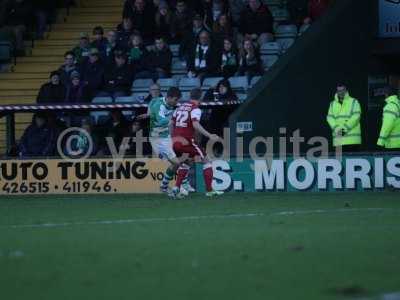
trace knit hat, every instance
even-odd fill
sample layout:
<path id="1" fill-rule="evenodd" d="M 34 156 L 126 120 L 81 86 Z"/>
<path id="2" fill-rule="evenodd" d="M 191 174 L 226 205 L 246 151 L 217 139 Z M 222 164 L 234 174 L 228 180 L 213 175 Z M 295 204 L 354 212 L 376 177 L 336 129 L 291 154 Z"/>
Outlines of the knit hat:
<path id="1" fill-rule="evenodd" d="M 60 73 L 57 71 L 52 71 L 50 74 L 49 78 L 52 78 L 54 76 L 60 76 Z"/>
<path id="2" fill-rule="evenodd" d="M 80 35 L 80 39 L 89 39 L 89 37 L 88 33 L 84 32 L 81 32 Z"/>

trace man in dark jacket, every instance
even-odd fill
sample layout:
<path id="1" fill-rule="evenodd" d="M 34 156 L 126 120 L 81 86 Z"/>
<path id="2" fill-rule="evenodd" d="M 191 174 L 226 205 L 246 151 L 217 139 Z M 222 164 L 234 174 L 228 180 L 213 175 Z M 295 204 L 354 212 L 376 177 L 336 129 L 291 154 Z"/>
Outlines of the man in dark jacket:
<path id="1" fill-rule="evenodd" d="M 184 38 L 188 30 L 191 26 L 193 17 L 193 11 L 188 8 L 186 3 L 185 0 L 178 0 L 176 4 L 176 9 L 172 16 L 172 31 L 173 41 L 176 43 L 181 43 Z"/>
<path id="2" fill-rule="evenodd" d="M 75 56 L 73 52 L 71 51 L 67 51 L 64 55 L 64 64 L 60 67 L 58 71 L 60 75 L 60 79 L 62 84 L 66 86 L 69 84 L 70 78 L 72 72 L 77 71 L 77 67 L 75 63 Z"/>
<path id="3" fill-rule="evenodd" d="M 121 21 L 123 22 L 117 26 L 117 43 L 118 47 L 127 51 L 129 47 L 130 36 L 134 33 L 133 24 L 131 19 L 129 18 L 125 18 Z"/>
<path id="4" fill-rule="evenodd" d="M 151 1 L 139 0 L 137 0 L 132 3 L 134 1 L 126 1 L 124 6 L 123 15 L 124 18 L 130 18 L 132 21 L 134 30 L 138 30 L 141 34 L 143 38 L 145 45 L 149 45 L 153 43 L 153 38 L 155 30 L 155 12 L 154 7 Z"/>
<path id="5" fill-rule="evenodd" d="M 90 45 L 91 45 L 91 48 L 96 48 L 100 52 L 102 59 L 105 59 L 107 50 L 107 46 L 108 42 L 106 38 L 104 36 L 104 29 L 100 26 L 96 26 L 93 30 L 93 37 L 94 37 Z"/>
<path id="6" fill-rule="evenodd" d="M 99 56 L 100 56 L 99 50 L 93 47 L 90 51 L 89 59 L 81 65 L 79 69 L 81 77 L 81 81 L 87 86 L 89 94 L 90 94 L 90 99 L 94 97 L 98 90 L 100 90 L 103 84 L 104 78 L 104 66 Z"/>
<path id="7" fill-rule="evenodd" d="M 198 41 L 191 51 L 188 58 L 187 63 L 188 77 L 198 77 L 202 81 L 205 77 L 209 77 L 215 75 L 218 71 L 218 60 L 220 56 L 217 51 L 215 46 L 211 43 L 210 34 L 206 31 L 202 31 L 199 35 Z"/>
<path id="8" fill-rule="evenodd" d="M 67 86 L 65 102 L 70 103 L 79 103 L 90 102 L 91 99 L 87 85 L 86 85 L 82 82 L 80 78 L 80 74 L 76 71 L 74 71 L 71 75 L 70 80 L 70 84 Z"/>
<path id="9" fill-rule="evenodd" d="M 194 16 L 192 23 L 191 30 L 187 30 L 184 35 L 181 42 L 179 49 L 179 56 L 181 60 L 187 60 L 189 54 L 195 45 L 198 39 L 199 33 L 206 30 L 206 29 L 203 24 L 203 20 L 201 16 L 198 14 Z"/>
<path id="10" fill-rule="evenodd" d="M 58 71 L 53 71 L 50 75 L 50 82 L 46 83 L 40 88 L 39 93 L 37 97 L 37 103 L 60 103 L 64 101 L 65 97 L 66 90 L 64 86 L 63 84 L 62 86 L 60 79 L 60 75 Z"/>
<path id="11" fill-rule="evenodd" d="M 57 134 L 56 130 L 48 126 L 46 118 L 44 114 L 39 113 L 34 115 L 32 122 L 32 124 L 28 126 L 21 138 L 18 150 L 20 158 L 31 157 L 53 156 L 55 152 Z"/>
<path id="12" fill-rule="evenodd" d="M 249 0 L 249 5 L 242 10 L 240 18 L 239 31 L 242 35 L 242 38 L 249 38 L 249 37 L 260 44 L 273 40 L 273 17 L 269 9 L 266 5 L 261 3 L 260 0 Z"/>
<path id="13" fill-rule="evenodd" d="M 26 26 L 32 21 L 32 7 L 29 1 L 23 0 L 9 0 L 5 7 L 5 27 L 11 29 L 15 36 L 15 42 L 16 42 L 15 46 L 18 53 L 23 54 L 24 50 L 24 43 L 23 36 L 26 30 Z"/>
<path id="14" fill-rule="evenodd" d="M 108 66 L 105 72 L 105 83 L 103 91 L 98 94 L 98 96 L 109 97 L 116 98 L 122 96 L 127 96 L 131 88 L 133 77 L 132 71 L 130 65 L 127 64 L 127 58 L 126 54 L 122 52 L 116 51 L 115 56 L 115 64 Z"/>
<path id="15" fill-rule="evenodd" d="M 151 73 L 151 77 L 155 82 L 160 78 L 166 78 L 170 76 L 171 67 L 172 59 L 172 54 L 170 50 L 163 37 L 158 37 L 155 41 L 155 50 L 150 52 L 148 56 L 148 66 Z"/>

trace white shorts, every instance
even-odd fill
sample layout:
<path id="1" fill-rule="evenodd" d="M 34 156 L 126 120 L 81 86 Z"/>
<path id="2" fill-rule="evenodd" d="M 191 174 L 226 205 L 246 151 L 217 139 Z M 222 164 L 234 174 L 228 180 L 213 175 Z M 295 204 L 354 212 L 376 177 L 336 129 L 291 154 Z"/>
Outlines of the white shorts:
<path id="1" fill-rule="evenodd" d="M 166 138 L 150 137 L 150 141 L 153 151 L 160 159 L 165 160 L 170 160 L 175 158 L 176 156 L 175 152 L 173 151 L 172 142 L 171 138 Z"/>

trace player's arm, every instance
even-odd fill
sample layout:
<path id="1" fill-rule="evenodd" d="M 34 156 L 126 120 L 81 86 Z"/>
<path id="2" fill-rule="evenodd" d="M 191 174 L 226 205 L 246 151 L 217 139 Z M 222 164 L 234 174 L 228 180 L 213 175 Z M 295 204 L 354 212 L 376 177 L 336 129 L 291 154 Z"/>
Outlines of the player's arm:
<path id="1" fill-rule="evenodd" d="M 195 120 L 192 121 L 193 127 L 197 132 L 206 137 L 212 140 L 218 140 L 220 139 L 218 135 L 214 134 L 213 134 L 209 132 L 201 125 L 199 121 Z"/>
<path id="2" fill-rule="evenodd" d="M 212 140 L 218 140 L 219 138 L 217 135 L 209 133 L 200 123 L 201 115 L 201 110 L 198 108 L 196 108 L 192 110 L 190 114 L 190 119 L 191 117 L 193 127 L 195 130 L 195 131 L 208 138 Z"/>
<path id="3" fill-rule="evenodd" d="M 136 118 L 140 120 L 146 119 L 150 117 L 150 106 L 148 106 L 147 111 L 145 114 L 138 115 Z"/>

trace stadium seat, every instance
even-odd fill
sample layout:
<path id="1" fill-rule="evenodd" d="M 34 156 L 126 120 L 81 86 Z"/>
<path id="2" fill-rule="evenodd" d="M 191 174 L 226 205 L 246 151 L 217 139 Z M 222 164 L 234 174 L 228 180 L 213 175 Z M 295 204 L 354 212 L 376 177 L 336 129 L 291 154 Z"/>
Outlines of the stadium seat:
<path id="1" fill-rule="evenodd" d="M 238 93 L 237 96 L 238 96 L 238 100 L 242 102 L 246 101 L 247 97 L 247 94 L 245 93 Z"/>
<path id="2" fill-rule="evenodd" d="M 288 10 L 284 8 L 279 8 L 275 9 L 272 9 L 271 12 L 274 18 L 274 21 L 277 22 L 287 21 L 288 20 L 290 15 L 289 14 Z"/>
<path id="3" fill-rule="evenodd" d="M 175 74 L 186 74 L 186 62 L 182 61 L 178 58 L 177 57 L 173 57 L 172 62 L 172 73 Z"/>
<path id="4" fill-rule="evenodd" d="M 295 40 L 294 38 L 279 38 L 281 39 L 277 39 L 277 41 L 281 46 L 282 51 L 284 52 L 288 49 L 294 44 Z"/>
<path id="5" fill-rule="evenodd" d="M 156 82 L 160 85 L 161 91 L 167 91 L 170 87 L 174 87 L 178 86 L 178 82 L 176 78 L 166 78 L 164 79 L 160 79 Z"/>
<path id="6" fill-rule="evenodd" d="M 124 97 L 117 97 L 115 101 L 117 103 L 130 103 L 134 102 L 134 100 L 132 96 L 128 96 Z"/>
<path id="7" fill-rule="evenodd" d="M 300 27 L 298 35 L 300 36 L 301 35 L 308 30 L 311 25 L 309 24 L 304 24 Z"/>
<path id="8" fill-rule="evenodd" d="M 239 76 L 237 77 L 233 77 L 229 78 L 229 81 L 233 90 L 241 92 L 245 92 L 247 90 L 248 84 L 248 78 L 245 76 Z"/>
<path id="9" fill-rule="evenodd" d="M 100 124 L 101 122 L 101 120 L 107 119 L 109 115 L 108 111 L 94 111 L 90 112 L 91 119 L 93 119 L 95 124 Z M 110 97 L 96 97 L 92 100 L 92 104 L 108 104 L 113 103 L 113 99 Z"/>
<path id="10" fill-rule="evenodd" d="M 215 87 L 218 83 L 219 81 L 223 79 L 223 77 L 208 77 L 210 78 L 205 78 L 205 80 L 203 82 L 202 88 L 203 90 L 207 90 L 212 87 Z"/>
<path id="11" fill-rule="evenodd" d="M 182 78 L 179 83 L 179 87 L 181 91 L 189 91 L 194 88 L 200 88 L 201 85 L 200 80 L 199 78 L 190 78 L 184 77 L 186 78 Z"/>
<path id="12" fill-rule="evenodd" d="M 3 62 L 8 62 L 11 60 L 12 56 L 13 47 L 11 42 L 5 41 L 0 41 L 0 62 L 5 63 Z"/>
<path id="13" fill-rule="evenodd" d="M 154 83 L 152 79 L 137 79 L 133 82 L 132 87 L 132 91 L 135 92 L 146 92 L 148 91 L 150 86 Z"/>
<path id="14" fill-rule="evenodd" d="M 107 111 L 94 111 L 90 112 L 91 119 L 94 121 L 94 124 L 99 124 L 104 123 L 107 118 L 108 120 L 109 114 L 109 112 Z"/>
<path id="15" fill-rule="evenodd" d="M 172 44 L 169 46 L 171 51 L 173 55 L 173 57 L 178 57 L 179 55 L 179 49 L 180 45 L 178 44 Z"/>
<path id="16" fill-rule="evenodd" d="M 188 91 L 184 91 L 186 92 L 182 92 L 182 96 L 180 101 L 179 101 L 180 103 L 189 101 L 190 99 L 190 92 Z"/>
<path id="17" fill-rule="evenodd" d="M 261 78 L 261 76 L 256 76 L 252 78 L 250 83 L 250 87 L 253 87 Z"/>
<path id="18" fill-rule="evenodd" d="M 280 55 L 281 51 L 282 51 L 281 46 L 278 42 L 269 42 L 261 45 L 260 50 L 260 54 L 263 55 Z"/>
<path id="19" fill-rule="evenodd" d="M 276 30 L 275 32 L 275 36 L 277 39 L 284 38 L 293 38 L 297 37 L 298 32 L 297 30 L 297 26 L 293 24 L 288 24 L 286 25 L 279 25 Z"/>
<path id="20" fill-rule="evenodd" d="M 134 93 L 129 97 L 131 97 L 133 102 L 139 103 L 143 103 L 145 99 L 148 95 L 148 92 L 143 92 L 139 93 Z"/>
<path id="21" fill-rule="evenodd" d="M 93 104 L 106 104 L 113 103 L 113 99 L 110 97 L 95 97 L 92 101 Z"/>
<path id="22" fill-rule="evenodd" d="M 262 62 L 263 60 L 263 65 L 265 69 L 269 69 L 271 67 L 279 60 L 279 56 L 275 55 L 263 55 L 262 57 L 261 55 Z"/>

